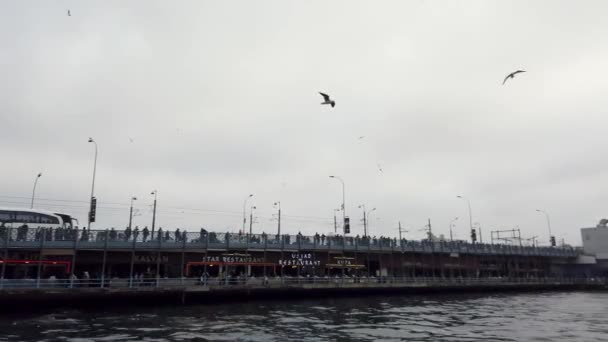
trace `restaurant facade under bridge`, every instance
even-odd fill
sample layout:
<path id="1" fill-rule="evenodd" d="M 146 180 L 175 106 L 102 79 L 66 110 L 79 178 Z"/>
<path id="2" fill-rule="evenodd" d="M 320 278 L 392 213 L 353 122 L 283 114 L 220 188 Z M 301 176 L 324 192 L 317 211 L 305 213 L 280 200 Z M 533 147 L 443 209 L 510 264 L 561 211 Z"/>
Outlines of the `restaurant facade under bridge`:
<path id="1" fill-rule="evenodd" d="M 25 278 L 69 277 L 72 273 L 81 279 L 86 271 L 91 278 L 172 278 L 209 276 L 214 277 L 244 276 L 267 277 L 279 276 L 302 277 L 348 276 L 441 277 L 542 277 L 566 275 L 564 266 L 575 262 L 580 252 L 572 248 L 508 246 L 444 241 L 440 242 L 361 238 L 338 236 L 328 237 L 292 235 L 279 236 L 208 233 L 187 233 L 171 238 L 144 239 L 141 235 L 128 238 L 114 238 L 104 230 L 74 236 L 59 238 L 45 234 L 22 234 L 23 238 L 15 239 L 11 233 L 0 237 L 0 262 L 2 273 L 0 279 Z"/>

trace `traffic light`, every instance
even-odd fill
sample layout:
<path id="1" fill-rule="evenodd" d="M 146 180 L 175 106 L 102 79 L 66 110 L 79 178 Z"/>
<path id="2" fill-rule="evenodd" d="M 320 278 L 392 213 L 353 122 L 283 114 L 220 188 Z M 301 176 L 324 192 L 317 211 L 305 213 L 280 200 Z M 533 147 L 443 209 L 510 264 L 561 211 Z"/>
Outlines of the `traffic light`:
<path id="1" fill-rule="evenodd" d="M 554 247 L 556 246 L 556 241 L 555 236 L 551 236 L 550 239 L 551 246 Z"/>
<path id="2" fill-rule="evenodd" d="M 476 230 L 474 228 L 472 229 L 471 230 L 471 239 L 472 243 L 475 243 L 477 240 Z"/>
<path id="3" fill-rule="evenodd" d="M 96 212 L 96 201 L 97 203 L 96 197 L 92 197 L 91 200 L 91 202 L 89 214 L 89 222 L 95 222 Z"/>
<path id="4" fill-rule="evenodd" d="M 349 234 L 350 232 L 350 221 L 349 217 L 345 217 L 344 220 L 344 234 Z"/>

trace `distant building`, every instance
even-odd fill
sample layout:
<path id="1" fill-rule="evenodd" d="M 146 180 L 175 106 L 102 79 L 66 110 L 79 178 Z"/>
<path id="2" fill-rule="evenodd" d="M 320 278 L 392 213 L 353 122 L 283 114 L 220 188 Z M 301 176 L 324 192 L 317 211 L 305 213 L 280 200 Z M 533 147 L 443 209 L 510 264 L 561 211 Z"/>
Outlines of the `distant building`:
<path id="1" fill-rule="evenodd" d="M 597 225 L 596 227 L 586 228 L 581 228 L 581 234 L 584 253 L 588 256 L 593 256 L 595 259 L 595 273 L 599 273 L 608 277 L 608 219 L 602 219 Z"/>

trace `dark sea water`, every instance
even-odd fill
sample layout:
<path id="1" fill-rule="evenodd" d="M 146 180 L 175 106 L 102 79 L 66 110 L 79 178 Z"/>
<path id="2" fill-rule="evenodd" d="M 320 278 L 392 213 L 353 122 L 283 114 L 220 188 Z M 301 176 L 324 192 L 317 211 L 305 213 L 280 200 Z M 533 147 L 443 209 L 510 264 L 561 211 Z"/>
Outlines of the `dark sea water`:
<path id="1" fill-rule="evenodd" d="M 377 296 L 373 297 L 264 302 L 258 301 L 243 304 L 174 306 L 86 311 L 64 309 L 20 316 L 3 314 L 0 318 L 0 341 L 69 341 L 74 342 L 97 341 L 608 341 L 608 293 L 596 292 L 548 292 L 540 293 L 470 295 L 410 296 Z"/>

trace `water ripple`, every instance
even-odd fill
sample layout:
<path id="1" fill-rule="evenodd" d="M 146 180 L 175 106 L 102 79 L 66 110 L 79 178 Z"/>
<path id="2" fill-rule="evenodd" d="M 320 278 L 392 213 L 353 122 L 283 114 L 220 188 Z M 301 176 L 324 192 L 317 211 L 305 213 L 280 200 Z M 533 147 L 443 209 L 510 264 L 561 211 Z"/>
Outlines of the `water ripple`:
<path id="1" fill-rule="evenodd" d="M 555 341 L 608 341 L 608 293 L 594 293 L 577 292 L 569 293 L 511 294 L 507 295 L 405 296 L 328 299 L 287 302 L 258 302 L 224 305 L 167 307 L 152 309 L 122 309 L 94 313 L 69 310 L 16 319 L 11 316 L 0 317 L 0 341 L 58 341 L 81 342 L 104 341 L 136 341 L 159 342 L 182 341 L 334 341 Z"/>

